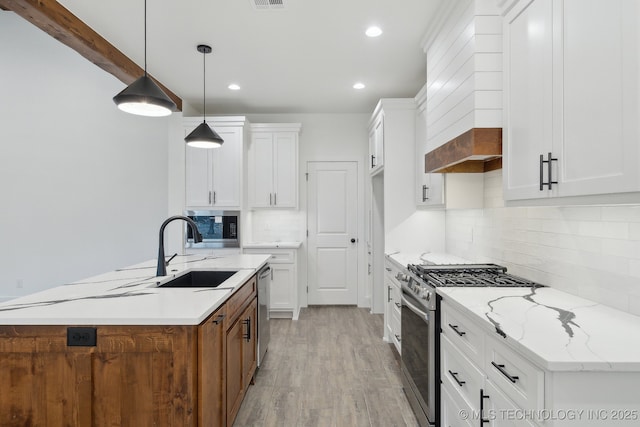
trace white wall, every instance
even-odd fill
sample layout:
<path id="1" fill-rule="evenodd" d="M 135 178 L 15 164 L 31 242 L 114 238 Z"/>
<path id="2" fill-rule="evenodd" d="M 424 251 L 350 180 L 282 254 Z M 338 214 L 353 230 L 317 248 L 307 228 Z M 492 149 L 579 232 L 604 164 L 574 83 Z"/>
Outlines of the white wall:
<path id="1" fill-rule="evenodd" d="M 480 262 L 493 262 L 507 266 L 509 272 L 570 293 L 575 294 L 640 316 L 640 205 L 627 205 L 556 207 L 505 207 L 502 198 L 502 174 L 499 170 L 485 174 L 485 209 L 447 211 L 447 223 L 446 244 L 448 252 Z"/>
<path id="2" fill-rule="evenodd" d="M 358 165 L 358 235 L 359 239 L 358 294 L 358 305 L 369 306 L 368 293 L 366 286 L 366 264 L 364 183 L 368 176 L 366 159 L 368 155 L 368 139 L 367 126 L 370 114 L 278 114 L 276 115 L 247 115 L 251 123 L 302 123 L 299 141 L 299 211 L 278 211 L 262 210 L 251 213 L 248 221 L 250 230 L 245 230 L 245 241 L 254 241 L 278 239 L 283 240 L 300 240 L 304 242 L 299 251 L 298 279 L 300 302 L 301 306 L 306 306 L 307 302 L 306 285 L 307 287 L 306 240 L 307 190 L 305 176 L 308 161 L 355 161 Z"/>
<path id="3" fill-rule="evenodd" d="M 0 11 L 0 198 L 0 298 L 14 297 L 72 281 L 155 257 L 157 250 L 157 231 L 167 213 L 167 140 L 169 119 L 140 118 L 118 111 L 111 98 L 124 88 L 124 84 L 13 13 Z"/>

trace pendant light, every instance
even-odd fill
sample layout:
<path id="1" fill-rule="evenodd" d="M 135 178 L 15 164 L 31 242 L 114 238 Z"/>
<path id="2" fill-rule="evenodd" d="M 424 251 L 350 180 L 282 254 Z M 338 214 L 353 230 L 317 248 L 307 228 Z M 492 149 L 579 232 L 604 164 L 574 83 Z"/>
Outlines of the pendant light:
<path id="1" fill-rule="evenodd" d="M 137 79 L 118 94 L 113 99 L 119 109 L 128 113 L 145 116 L 150 116 L 154 117 L 167 116 L 176 110 L 176 105 L 166 94 L 147 74 L 147 24 L 146 20 L 147 12 L 146 0 L 144 2 L 144 75 Z"/>
<path id="2" fill-rule="evenodd" d="M 197 51 L 203 54 L 203 122 L 192 131 L 185 139 L 187 145 L 200 148 L 216 148 L 221 146 L 224 141 L 206 122 L 206 66 L 205 55 L 211 53 L 212 49 L 209 45 L 197 45 Z"/>

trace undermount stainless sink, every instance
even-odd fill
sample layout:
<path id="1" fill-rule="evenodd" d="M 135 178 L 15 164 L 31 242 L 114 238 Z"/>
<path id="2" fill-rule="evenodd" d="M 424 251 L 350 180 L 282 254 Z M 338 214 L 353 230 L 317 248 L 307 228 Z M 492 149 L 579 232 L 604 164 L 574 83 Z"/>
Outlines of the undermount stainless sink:
<path id="1" fill-rule="evenodd" d="M 237 272 L 235 271 L 192 271 L 185 274 L 160 285 L 157 287 L 172 288 L 184 288 L 207 287 L 218 287 L 229 278 Z"/>

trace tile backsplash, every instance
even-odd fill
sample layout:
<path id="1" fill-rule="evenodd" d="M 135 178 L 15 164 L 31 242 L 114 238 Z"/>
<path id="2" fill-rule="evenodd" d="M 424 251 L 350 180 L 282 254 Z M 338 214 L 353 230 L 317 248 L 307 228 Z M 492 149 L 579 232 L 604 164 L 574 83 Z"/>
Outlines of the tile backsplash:
<path id="1" fill-rule="evenodd" d="M 257 210 L 248 212 L 246 220 L 247 234 L 244 239 L 245 242 L 265 242 L 288 241 L 303 241 L 303 234 L 306 229 L 304 212 L 297 210 Z"/>
<path id="2" fill-rule="evenodd" d="M 447 252 L 480 262 L 492 262 L 505 265 L 510 273 L 635 314 L 640 316 L 640 205 L 577 206 L 565 207 L 505 207 L 502 198 L 502 171 L 498 170 L 484 174 L 485 186 L 484 209 L 446 210 L 446 246 Z"/>

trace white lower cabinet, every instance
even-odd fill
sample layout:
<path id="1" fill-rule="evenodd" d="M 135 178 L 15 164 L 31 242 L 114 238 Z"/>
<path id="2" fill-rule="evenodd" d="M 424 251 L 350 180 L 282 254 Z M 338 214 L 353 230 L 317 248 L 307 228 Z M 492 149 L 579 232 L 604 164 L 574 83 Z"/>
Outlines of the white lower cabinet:
<path id="1" fill-rule="evenodd" d="M 516 427 L 568 427 L 623 426 L 640 425 L 640 401 L 637 396 L 640 382 L 640 372 L 590 371 L 555 371 L 542 368 L 511 346 L 511 336 L 506 339 L 478 326 L 479 320 L 474 313 L 452 307 L 444 298 L 441 304 L 441 427 L 463 426 Z"/>
<path id="2" fill-rule="evenodd" d="M 479 329 L 470 318 L 443 301 L 441 305 L 442 332 L 441 337 L 441 426 L 465 426 L 472 425 L 495 426 L 536 426 L 530 420 L 534 416 L 528 416 L 543 408 L 544 376 L 543 371 Z"/>
<path id="3" fill-rule="evenodd" d="M 271 317 L 284 317 L 297 319 L 299 312 L 297 286 L 297 277 L 296 254 L 297 250 L 293 249 L 277 249 L 244 249 L 244 254 L 266 254 L 270 255 L 269 264 L 271 268 L 271 282 L 269 296 L 269 311 Z"/>
<path id="4" fill-rule="evenodd" d="M 385 306 L 384 317 L 385 323 L 384 339 L 389 342 L 393 343 L 398 352 L 401 353 L 401 289 L 400 283 L 396 278 L 400 271 L 395 267 L 391 261 L 387 260 L 385 262 Z"/>

